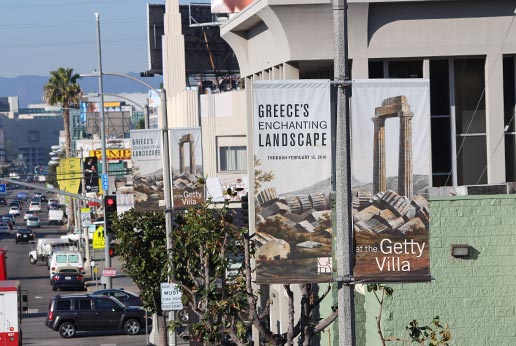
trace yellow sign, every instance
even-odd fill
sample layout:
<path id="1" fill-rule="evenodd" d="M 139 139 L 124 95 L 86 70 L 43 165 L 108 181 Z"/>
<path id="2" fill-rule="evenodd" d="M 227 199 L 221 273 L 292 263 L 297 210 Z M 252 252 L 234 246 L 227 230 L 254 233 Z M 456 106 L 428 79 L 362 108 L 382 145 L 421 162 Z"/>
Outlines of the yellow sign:
<path id="1" fill-rule="evenodd" d="M 96 249 L 104 249 L 105 247 L 104 227 L 99 225 L 93 235 L 93 248 Z"/>
<path id="2" fill-rule="evenodd" d="M 130 160 L 131 158 L 131 149 L 106 149 L 106 156 L 107 160 Z M 90 150 L 89 153 L 90 156 L 95 156 L 99 159 L 103 158 L 102 157 L 102 151 L 100 150 Z"/>

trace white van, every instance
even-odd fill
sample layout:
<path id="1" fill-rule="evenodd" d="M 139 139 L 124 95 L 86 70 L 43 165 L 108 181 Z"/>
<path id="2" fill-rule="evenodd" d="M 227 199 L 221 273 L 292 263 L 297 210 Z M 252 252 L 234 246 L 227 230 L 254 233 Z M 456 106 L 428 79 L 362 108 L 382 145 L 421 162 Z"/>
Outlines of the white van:
<path id="1" fill-rule="evenodd" d="M 80 251 L 71 251 L 65 250 L 63 251 L 57 251 L 53 252 L 49 264 L 50 274 L 51 281 L 58 268 L 65 266 L 70 267 L 74 267 L 78 268 L 80 273 L 85 274 L 84 265 L 84 259 Z"/>

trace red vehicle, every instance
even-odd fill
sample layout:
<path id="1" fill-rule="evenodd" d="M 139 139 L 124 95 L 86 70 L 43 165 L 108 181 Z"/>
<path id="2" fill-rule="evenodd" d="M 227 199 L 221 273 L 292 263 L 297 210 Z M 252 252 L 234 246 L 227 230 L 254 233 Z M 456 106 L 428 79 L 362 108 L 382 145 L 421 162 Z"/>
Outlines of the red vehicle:
<path id="1" fill-rule="evenodd" d="M 20 282 L 15 280 L 5 280 L 0 282 L 0 305 L 3 310 L 0 316 L 0 344 L 3 346 L 21 346 L 22 344 L 21 317 L 22 311 L 26 309 L 24 306 L 27 301 L 27 295 L 21 293 Z"/>

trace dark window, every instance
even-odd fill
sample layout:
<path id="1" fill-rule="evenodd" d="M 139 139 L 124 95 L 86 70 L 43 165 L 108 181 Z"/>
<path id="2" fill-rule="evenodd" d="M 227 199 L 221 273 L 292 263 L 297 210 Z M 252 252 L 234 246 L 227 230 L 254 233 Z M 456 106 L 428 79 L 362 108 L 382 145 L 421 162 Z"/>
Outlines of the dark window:
<path id="1" fill-rule="evenodd" d="M 369 61 L 369 78 L 372 79 L 384 78 L 383 63 L 383 61 L 379 60 L 371 60 L 373 61 Z"/>
<path id="2" fill-rule="evenodd" d="M 458 59 L 454 60 L 455 79 L 456 131 L 457 147 L 457 181 L 459 185 L 487 184 L 487 179 L 486 169 L 487 163 L 486 130 L 485 113 L 484 72 L 485 58 L 469 58 L 467 59 Z"/>
<path id="3" fill-rule="evenodd" d="M 225 147 L 219 147 L 220 163 L 220 172 L 233 171 L 246 171 L 247 161 L 247 150 L 246 146 L 229 146 Z"/>
<path id="4" fill-rule="evenodd" d="M 107 299 L 95 299 L 94 302 L 96 309 L 96 310 L 103 311 L 113 311 L 115 306 L 115 305 L 111 300 Z"/>
<path id="5" fill-rule="evenodd" d="M 397 60 L 388 62 L 389 70 L 389 78 L 423 78 L 423 60 Z"/>
<path id="6" fill-rule="evenodd" d="M 81 310 L 91 310 L 91 303 L 90 299 L 81 299 L 79 300 L 78 301 L 78 309 Z"/>
<path id="7" fill-rule="evenodd" d="M 432 156 L 432 170 L 433 180 L 432 185 L 437 186 L 452 185 L 451 168 L 452 157 L 451 140 L 451 136 L 449 80 L 448 60 L 430 60 L 430 92 L 431 114 L 431 134 Z"/>
<path id="8" fill-rule="evenodd" d="M 61 311 L 67 311 L 71 310 L 71 301 L 69 300 L 57 300 L 56 309 L 56 310 Z"/>
<path id="9" fill-rule="evenodd" d="M 514 63 L 515 65 L 514 57 L 504 57 L 503 62 L 503 80 L 504 84 L 503 88 L 504 100 L 504 113 L 505 125 L 509 125 L 509 126 L 506 132 L 505 141 L 505 153 L 506 175 L 506 181 L 511 182 L 516 182 L 516 146 L 515 123 L 514 113 L 516 104 L 516 100 L 515 96 L 516 92 L 515 87 L 515 72 Z"/>

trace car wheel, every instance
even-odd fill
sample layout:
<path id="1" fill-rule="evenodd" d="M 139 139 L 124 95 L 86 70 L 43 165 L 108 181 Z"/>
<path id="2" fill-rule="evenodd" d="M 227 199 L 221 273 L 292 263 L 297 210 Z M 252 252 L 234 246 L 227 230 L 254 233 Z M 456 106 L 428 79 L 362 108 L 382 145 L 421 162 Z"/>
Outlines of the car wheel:
<path id="1" fill-rule="evenodd" d="M 68 321 L 64 321 L 64 322 L 60 324 L 59 329 L 59 334 L 64 338 L 71 338 L 75 336 L 76 332 L 76 328 L 74 324 L 72 322 Z"/>
<path id="2" fill-rule="evenodd" d="M 30 264 L 34 264 L 32 265 L 36 264 L 37 261 L 33 258 L 31 257 L 29 257 Z"/>
<path id="3" fill-rule="evenodd" d="M 189 319 L 189 313 L 187 309 L 183 309 L 176 312 L 176 315 L 179 320 L 184 323 L 188 323 Z"/>
<path id="4" fill-rule="evenodd" d="M 128 335 L 135 335 L 139 333 L 141 329 L 141 324 L 139 320 L 135 319 L 128 319 L 124 324 L 124 332 Z"/>

